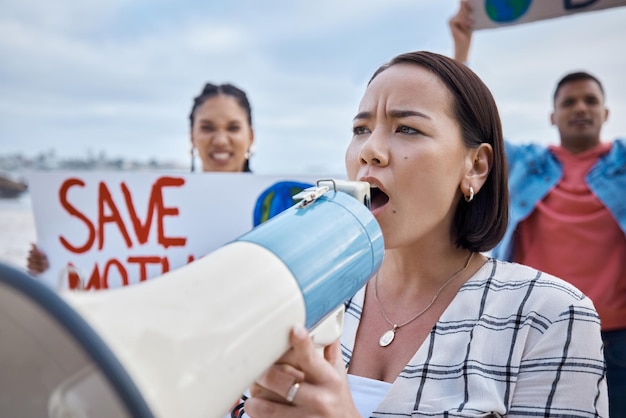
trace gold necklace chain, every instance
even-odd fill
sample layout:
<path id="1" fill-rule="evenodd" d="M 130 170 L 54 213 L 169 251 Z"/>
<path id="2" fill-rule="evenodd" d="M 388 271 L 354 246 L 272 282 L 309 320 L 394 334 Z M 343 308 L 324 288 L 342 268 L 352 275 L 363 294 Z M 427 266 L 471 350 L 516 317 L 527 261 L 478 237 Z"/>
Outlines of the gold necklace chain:
<path id="1" fill-rule="evenodd" d="M 374 283 L 374 298 L 384 319 L 392 326 L 392 329 L 385 332 L 379 339 L 379 344 L 381 347 L 385 347 L 391 344 L 394 339 L 396 330 L 410 323 L 418 318 L 428 310 L 434 303 L 444 288 L 455 278 L 464 271 L 466 270 L 473 256 L 474 252 L 471 252 L 467 259 L 465 265 L 454 273 L 441 285 L 428 305 L 407 321 L 399 325 L 391 321 L 386 314 L 384 308 L 379 300 L 377 292 L 378 278 L 378 273 L 376 276 Z"/>

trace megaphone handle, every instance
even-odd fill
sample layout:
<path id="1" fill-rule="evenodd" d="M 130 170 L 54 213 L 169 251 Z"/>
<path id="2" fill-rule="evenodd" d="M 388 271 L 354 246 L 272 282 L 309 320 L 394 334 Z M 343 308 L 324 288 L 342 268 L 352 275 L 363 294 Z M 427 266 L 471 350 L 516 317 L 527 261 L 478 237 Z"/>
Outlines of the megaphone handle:
<path id="1" fill-rule="evenodd" d="M 324 348 L 328 345 L 339 339 L 343 330 L 343 325 L 345 309 L 344 303 L 342 304 L 328 315 L 309 332 L 318 353 L 323 356 Z M 248 396 L 244 393 L 239 401 L 230 409 L 230 413 L 226 418 L 240 418 L 244 416 L 243 405 Z"/>
<path id="2" fill-rule="evenodd" d="M 310 334 L 314 344 L 319 352 L 323 355 L 324 346 L 325 347 L 340 338 L 343 329 L 343 325 L 345 309 L 344 304 L 342 304 L 332 312 L 310 331 Z"/>

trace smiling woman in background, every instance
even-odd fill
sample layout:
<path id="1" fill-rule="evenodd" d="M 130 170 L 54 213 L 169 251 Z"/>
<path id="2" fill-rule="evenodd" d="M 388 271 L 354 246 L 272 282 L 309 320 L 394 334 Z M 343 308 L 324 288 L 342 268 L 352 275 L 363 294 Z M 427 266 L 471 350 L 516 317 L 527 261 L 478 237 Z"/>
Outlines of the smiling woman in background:
<path id="1" fill-rule="evenodd" d="M 232 84 L 223 84 L 219 85 L 207 83 L 199 95 L 194 98 L 193 104 L 189 117 L 190 121 L 191 157 L 191 171 L 195 172 L 195 163 L 196 157 L 201 160 L 201 172 L 251 172 L 249 160 L 254 139 L 254 131 L 252 127 L 252 116 L 250 103 L 245 92 Z M 30 273 L 36 275 L 46 271 L 49 266 L 47 256 L 33 243 L 27 258 L 27 268 Z"/>
<path id="2" fill-rule="evenodd" d="M 220 84 L 207 83 L 198 96 L 194 98 L 190 114 L 191 172 L 196 172 L 196 160 L 199 159 L 201 164 L 200 171 L 210 172 L 250 173 L 250 159 L 255 138 L 252 123 L 252 112 L 250 103 L 244 91 L 230 83 Z M 293 205 L 292 196 L 312 185 L 296 181 L 280 181 L 269 187 L 260 194 L 253 211 L 253 223 L 255 227 Z M 47 256 L 33 243 L 27 258 L 27 269 L 31 274 L 36 275 L 46 271 L 49 266 Z"/>
<path id="3" fill-rule="evenodd" d="M 250 172 L 249 160 L 254 139 L 254 132 L 252 125 L 251 107 L 245 92 L 231 84 L 216 85 L 211 83 L 207 83 L 200 94 L 196 97 L 189 117 L 191 130 L 192 158 L 191 172 L 195 171 L 195 156 L 199 157 L 202 165 L 201 172 Z"/>

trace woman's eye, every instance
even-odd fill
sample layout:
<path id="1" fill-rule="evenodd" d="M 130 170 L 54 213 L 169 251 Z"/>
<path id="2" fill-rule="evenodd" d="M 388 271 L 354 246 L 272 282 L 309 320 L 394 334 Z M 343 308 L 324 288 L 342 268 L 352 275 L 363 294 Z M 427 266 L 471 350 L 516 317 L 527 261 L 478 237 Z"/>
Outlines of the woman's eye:
<path id="1" fill-rule="evenodd" d="M 361 126 L 357 126 L 353 128 L 353 134 L 356 135 L 362 135 L 370 132 L 369 131 L 366 127 Z"/>
<path id="2" fill-rule="evenodd" d="M 204 132 L 210 132 L 214 131 L 214 130 L 213 126 L 208 125 L 204 125 L 199 128 Z"/>
<path id="3" fill-rule="evenodd" d="M 397 132 L 404 134 L 418 134 L 421 133 L 417 130 L 413 128 L 406 126 L 400 126 L 397 128 Z"/>

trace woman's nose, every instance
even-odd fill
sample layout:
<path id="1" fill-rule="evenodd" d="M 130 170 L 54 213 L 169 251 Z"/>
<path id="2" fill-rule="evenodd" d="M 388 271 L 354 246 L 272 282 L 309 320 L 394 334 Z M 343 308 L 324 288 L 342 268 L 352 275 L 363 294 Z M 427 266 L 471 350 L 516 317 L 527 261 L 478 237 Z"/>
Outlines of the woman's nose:
<path id="1" fill-rule="evenodd" d="M 228 137 L 226 133 L 218 130 L 219 131 L 215 131 L 212 137 L 212 141 L 214 144 L 217 143 L 227 143 L 228 141 Z"/>
<path id="2" fill-rule="evenodd" d="M 384 166 L 388 164 L 388 151 L 383 136 L 374 132 L 369 137 L 362 145 L 359 158 L 361 164 L 380 166 Z"/>

